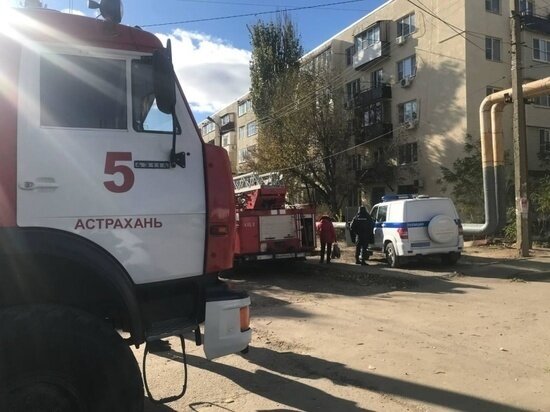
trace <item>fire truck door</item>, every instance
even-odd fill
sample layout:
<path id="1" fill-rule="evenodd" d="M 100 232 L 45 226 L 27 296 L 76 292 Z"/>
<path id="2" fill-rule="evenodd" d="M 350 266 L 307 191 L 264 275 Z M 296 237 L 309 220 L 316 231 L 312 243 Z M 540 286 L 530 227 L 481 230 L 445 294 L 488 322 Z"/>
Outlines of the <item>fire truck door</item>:
<path id="1" fill-rule="evenodd" d="M 102 246 L 119 260 L 137 283 L 166 280 L 202 274 L 205 238 L 205 206 L 202 144 L 182 96 L 178 93 L 176 110 L 179 121 L 176 152 L 185 152 L 186 167 L 172 167 L 168 161 L 172 143 L 172 117 L 159 112 L 154 105 L 151 64 L 134 54 L 106 54 L 90 50 L 64 51 L 35 49 L 24 51 L 20 68 L 18 121 L 17 220 L 18 226 L 36 226 L 60 229 L 81 235 Z"/>

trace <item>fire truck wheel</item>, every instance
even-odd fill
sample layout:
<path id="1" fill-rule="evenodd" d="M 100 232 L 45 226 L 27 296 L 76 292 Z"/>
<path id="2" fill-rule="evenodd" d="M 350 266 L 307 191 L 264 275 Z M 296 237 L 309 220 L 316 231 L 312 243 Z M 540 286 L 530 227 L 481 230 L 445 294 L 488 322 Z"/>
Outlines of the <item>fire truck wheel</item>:
<path id="1" fill-rule="evenodd" d="M 140 371 L 133 354 L 117 332 L 105 322 L 85 312 L 68 307 L 48 305 L 14 306 L 0 311 L 0 410 L 16 412 L 23 411 L 133 411 L 143 411 L 144 397 Z"/>

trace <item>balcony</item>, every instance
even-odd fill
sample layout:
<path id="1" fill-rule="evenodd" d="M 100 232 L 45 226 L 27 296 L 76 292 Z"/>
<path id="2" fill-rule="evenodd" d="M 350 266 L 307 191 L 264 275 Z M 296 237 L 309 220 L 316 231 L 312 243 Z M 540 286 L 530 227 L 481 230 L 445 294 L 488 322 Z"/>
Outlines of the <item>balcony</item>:
<path id="1" fill-rule="evenodd" d="M 355 139 L 355 144 L 360 144 L 367 143 L 373 141 L 378 138 L 383 139 L 389 139 L 393 138 L 393 124 L 385 122 L 381 122 L 365 126 L 363 126 L 360 131 L 356 134 Z"/>
<path id="2" fill-rule="evenodd" d="M 391 99 L 392 95 L 391 86 L 385 83 L 380 85 L 376 86 L 362 92 L 356 97 L 355 102 L 355 106 L 361 107 L 380 100 L 385 99 Z"/>
<path id="3" fill-rule="evenodd" d="M 522 17 L 522 26 L 524 30 L 546 34 L 550 34 L 550 15 L 545 17 L 532 14 L 524 14 Z"/>
<path id="4" fill-rule="evenodd" d="M 236 130 L 235 129 L 235 115 L 234 113 L 230 113 L 221 117 L 220 124 L 220 133 L 222 134 Z"/>
<path id="5" fill-rule="evenodd" d="M 364 49 L 356 51 L 353 57 L 353 66 L 355 70 L 363 69 L 367 68 L 370 64 L 376 61 L 381 58 L 389 56 L 390 47 L 390 43 L 386 41 L 379 41 Z"/>

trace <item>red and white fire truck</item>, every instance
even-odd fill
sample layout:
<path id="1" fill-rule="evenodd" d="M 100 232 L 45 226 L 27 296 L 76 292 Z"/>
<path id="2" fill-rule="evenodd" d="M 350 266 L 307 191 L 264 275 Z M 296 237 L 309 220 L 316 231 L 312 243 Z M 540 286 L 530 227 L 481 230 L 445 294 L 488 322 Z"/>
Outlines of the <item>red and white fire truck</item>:
<path id="1" fill-rule="evenodd" d="M 210 358 L 245 350 L 250 341 L 249 314 L 250 299 L 246 293 L 232 290 L 217 277 L 220 272 L 232 267 L 235 232 L 234 192 L 228 156 L 224 149 L 203 143 L 188 104 L 174 75 L 170 51 L 153 34 L 120 24 L 121 0 L 104 0 L 96 5 L 104 19 L 96 19 L 43 9 L 12 9 L 2 5 L 0 12 L 0 410 L 113 411 L 135 411 L 143 408 L 143 386 L 139 368 L 129 346 L 152 342 L 167 336 L 190 334 Z"/>
<path id="2" fill-rule="evenodd" d="M 303 259 L 315 250 L 315 209 L 309 205 L 288 205 L 286 201 L 286 188 L 281 182 L 278 173 L 271 173 L 260 175 L 253 173 L 248 173 L 233 178 L 234 182 L 237 214 L 237 220 L 235 250 L 235 261 L 238 263 L 255 260 L 286 259 Z"/>

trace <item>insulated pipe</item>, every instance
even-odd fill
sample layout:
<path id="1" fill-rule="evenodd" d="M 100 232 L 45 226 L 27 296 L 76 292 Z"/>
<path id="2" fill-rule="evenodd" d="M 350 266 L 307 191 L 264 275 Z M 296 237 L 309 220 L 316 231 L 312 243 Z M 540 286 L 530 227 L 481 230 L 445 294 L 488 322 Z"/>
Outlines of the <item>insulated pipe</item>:
<path id="1" fill-rule="evenodd" d="M 500 227 L 504 225 L 506 219 L 503 163 L 504 159 L 503 138 L 501 122 L 503 108 L 512 95 L 512 88 L 488 95 L 480 104 L 480 124 L 484 195 L 485 224 L 463 224 L 465 235 L 487 235 L 492 234 Z M 550 77 L 524 84 L 522 88 L 525 98 L 538 96 L 546 94 L 550 91 Z M 492 111 L 493 105 L 499 105 L 494 111 Z M 496 122 L 491 125 L 491 120 Z M 498 123 L 498 128 L 494 125 Z"/>
<path id="2" fill-rule="evenodd" d="M 495 186 L 495 177 L 493 157 L 493 153 L 491 119 L 491 106 L 500 99 L 504 100 L 504 92 L 497 92 L 486 97 L 482 102 L 480 106 L 480 133 L 483 181 L 484 195 L 484 207 L 485 223 L 481 224 L 463 224 L 464 235 L 485 235 L 494 233 L 497 227 L 496 201 Z"/>
<path id="3" fill-rule="evenodd" d="M 502 115 L 505 104 L 504 102 L 500 102 L 493 105 L 491 109 L 492 142 L 495 186 L 496 206 L 496 211 L 497 223 L 495 231 L 501 230 L 506 224 L 506 186 L 504 162 L 504 149 L 502 119 Z"/>

